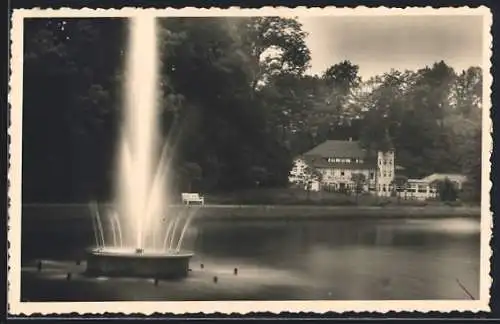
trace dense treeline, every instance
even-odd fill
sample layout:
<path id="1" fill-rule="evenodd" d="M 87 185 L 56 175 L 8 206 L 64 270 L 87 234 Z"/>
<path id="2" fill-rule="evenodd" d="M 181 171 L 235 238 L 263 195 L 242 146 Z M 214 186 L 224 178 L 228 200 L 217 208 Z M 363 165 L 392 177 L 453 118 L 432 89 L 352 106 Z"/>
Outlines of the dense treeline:
<path id="1" fill-rule="evenodd" d="M 471 180 L 470 187 L 477 200 L 480 186 L 481 142 L 481 107 L 482 77 L 480 68 L 472 67 L 464 71 L 455 71 L 443 61 L 417 71 L 392 71 L 368 80 L 360 80 L 357 65 L 348 61 L 339 62 L 318 76 L 306 75 L 311 54 L 304 41 L 306 35 L 297 20 L 272 17 L 249 18 L 179 18 L 162 20 L 160 24 L 162 112 L 165 134 L 177 138 L 175 166 L 179 189 L 204 191 L 229 190 L 259 186 L 276 187 L 285 186 L 293 157 L 328 139 L 359 139 L 367 148 L 376 149 L 394 146 L 397 153 L 397 164 L 405 167 L 406 176 L 419 177 L 434 172 L 465 172 Z M 28 201 L 82 201 L 92 198 L 109 199 L 113 171 L 114 147 L 118 133 L 127 27 L 126 19 L 32 19 L 25 22 L 23 129 L 23 200 Z"/>

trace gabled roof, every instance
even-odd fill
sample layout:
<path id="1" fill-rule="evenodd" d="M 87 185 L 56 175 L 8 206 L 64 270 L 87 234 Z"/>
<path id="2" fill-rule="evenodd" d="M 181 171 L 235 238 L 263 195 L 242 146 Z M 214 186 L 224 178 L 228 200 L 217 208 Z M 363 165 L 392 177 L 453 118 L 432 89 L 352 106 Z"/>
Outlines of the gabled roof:
<path id="1" fill-rule="evenodd" d="M 349 141 L 331 140 L 327 140 L 309 151 L 303 154 L 303 156 L 317 156 L 325 158 L 331 157 L 348 158 L 366 158 L 366 150 L 363 149 L 358 141 Z"/>
<path id="2" fill-rule="evenodd" d="M 327 161 L 327 158 L 316 155 L 303 155 L 298 158 L 311 167 L 317 168 L 338 169 L 345 169 L 364 170 L 368 169 L 370 170 L 376 168 L 376 163 L 370 163 L 370 161 L 366 161 L 363 163 L 332 163 Z"/>
<path id="3" fill-rule="evenodd" d="M 411 178 L 407 179 L 407 182 L 410 183 L 417 183 L 428 184 L 428 181 L 427 181 L 423 179 L 414 179 Z"/>
<path id="4" fill-rule="evenodd" d="M 447 178 L 451 181 L 455 181 L 464 182 L 467 180 L 467 176 L 460 174 L 453 174 L 439 173 L 435 173 L 421 179 L 428 182 L 430 182 L 440 180 L 445 180 L 443 179 Z"/>

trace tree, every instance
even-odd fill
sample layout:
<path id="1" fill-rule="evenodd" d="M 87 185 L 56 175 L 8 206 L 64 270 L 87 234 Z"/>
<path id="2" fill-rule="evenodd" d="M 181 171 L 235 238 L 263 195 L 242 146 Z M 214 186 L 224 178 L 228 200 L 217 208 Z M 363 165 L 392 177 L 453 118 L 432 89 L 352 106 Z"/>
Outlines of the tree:
<path id="1" fill-rule="evenodd" d="M 346 102 L 354 89 L 360 85 L 361 79 L 358 75 L 359 70 L 359 66 L 354 64 L 347 60 L 331 66 L 323 73 L 322 78 L 325 82 L 325 86 L 330 90 L 330 92 L 326 100 L 329 105 L 335 106 L 338 111 L 344 112 Z"/>
<path id="2" fill-rule="evenodd" d="M 288 146 L 294 154 L 299 154 L 333 136 L 341 136 L 346 138 L 358 136 L 352 132 L 350 123 L 355 117 L 349 109 L 348 101 L 354 88 L 359 84 L 358 66 L 347 61 L 332 66 L 321 76 L 313 76 L 281 73 L 272 76 L 259 92 L 260 97 L 267 107 L 269 128 L 274 129 L 281 142 Z"/>
<path id="3" fill-rule="evenodd" d="M 449 202 L 455 201 L 458 197 L 458 191 L 454 183 L 447 178 L 443 179 L 445 180 L 440 180 L 435 182 L 433 185 L 437 188 L 440 200 L 442 201 Z"/>
<path id="4" fill-rule="evenodd" d="M 366 82 L 360 82 L 357 64 L 346 61 L 331 66 L 320 76 L 304 75 L 310 60 L 310 52 L 305 43 L 306 34 L 296 19 L 276 17 L 234 17 L 230 18 L 191 18 L 159 19 L 160 71 L 160 116 L 165 138 L 171 145 L 172 165 L 194 175 L 193 180 L 207 190 L 233 190 L 254 186 L 257 180 L 260 187 L 285 186 L 293 157 L 328 139 L 358 138 L 372 153 L 389 146 L 397 151 L 398 163 L 405 166 L 409 176 L 418 177 L 434 172 L 462 172 L 468 176 L 470 188 L 479 196 L 481 179 L 481 117 L 482 73 L 480 68 L 472 67 L 458 74 L 443 62 L 415 71 L 391 71 Z M 115 151 L 123 102 L 122 89 L 127 32 L 127 19 L 72 19 L 54 18 L 28 20 L 25 25 L 23 123 L 23 198 L 27 201 L 81 201 L 93 196 L 106 199 L 110 196 L 114 173 L 114 157 L 108 153 Z M 100 51 L 87 52 L 89 47 Z"/>
<path id="5" fill-rule="evenodd" d="M 457 77 L 451 88 L 451 107 L 458 113 L 468 117 L 476 115 L 474 111 L 480 109 L 482 105 L 482 69 L 479 67 L 471 67 L 466 70 L 462 71 Z"/>
<path id="6" fill-rule="evenodd" d="M 178 113 L 183 130 L 178 146 L 177 154 L 180 160 L 197 162 L 204 171 L 203 183 L 212 188 L 229 190 L 254 186 L 255 180 L 250 170 L 257 166 L 265 168 L 270 176 L 265 181 L 266 185 L 284 185 L 287 181 L 288 168 L 291 163 L 291 157 L 283 146 L 268 130 L 266 119 L 266 111 L 261 99 L 255 97 L 252 83 L 255 77 L 251 62 L 253 55 L 250 34 L 244 32 L 249 19 L 204 18 L 200 19 L 180 18 L 161 20 L 162 35 L 174 38 L 166 46 L 168 50 L 162 56 L 163 73 L 168 76 L 169 84 L 163 91 L 182 95 L 183 99 L 183 109 Z M 195 119 L 195 125 L 191 125 Z"/>
<path id="7" fill-rule="evenodd" d="M 414 72 L 409 71 L 401 72 L 395 70 L 378 77 L 371 81 L 371 88 L 360 103 L 366 108 L 362 114 L 361 141 L 366 148 L 373 151 L 384 150 L 389 142 L 398 153 L 398 163 L 405 166 L 407 175 L 413 177 L 421 177 L 434 172 L 460 172 L 461 166 L 459 162 L 463 152 L 459 145 L 465 141 L 457 136 L 459 132 L 474 127 L 470 125 L 464 127 L 460 126 L 471 122 L 456 114 L 457 109 L 453 109 L 452 90 L 457 80 L 454 70 L 443 62 L 438 62 L 430 66 Z"/>
<path id="8" fill-rule="evenodd" d="M 202 170 L 200 166 L 196 163 L 190 162 L 185 162 L 183 168 L 183 172 L 185 179 L 186 182 L 187 180 L 187 188 L 188 192 L 191 192 L 193 183 L 202 179 Z"/>
<path id="9" fill-rule="evenodd" d="M 284 74 L 301 76 L 307 68 L 310 60 L 310 51 L 305 42 L 307 33 L 302 30 L 302 26 L 296 19 L 279 17 L 252 17 L 246 19 L 236 18 L 231 20 L 233 28 L 231 33 L 240 43 L 249 55 L 247 60 L 252 71 L 251 85 L 252 93 L 258 89 L 259 85 L 265 84 L 272 76 Z"/>
<path id="10" fill-rule="evenodd" d="M 463 146 L 464 148 L 462 160 L 462 168 L 463 172 L 467 177 L 464 194 L 471 200 L 475 202 L 479 202 L 481 198 L 482 169 L 482 151 L 481 146 L 482 130 L 478 128 L 473 135 L 466 140 Z"/>
<path id="11" fill-rule="evenodd" d="M 365 174 L 361 173 L 353 173 L 351 177 L 351 181 L 354 183 L 354 187 L 356 199 L 356 203 L 358 203 L 358 200 L 359 194 L 363 192 L 364 191 L 364 187 L 366 183 L 366 179 L 367 181 Z"/>
<path id="12" fill-rule="evenodd" d="M 416 82 L 414 91 L 419 95 L 413 96 L 412 100 L 413 104 L 424 110 L 429 114 L 434 117 L 438 125 L 442 127 L 444 126 L 445 113 L 450 108 L 450 96 L 451 90 L 456 78 L 454 70 L 443 61 L 434 63 L 432 67 L 427 67 L 418 71 L 419 77 Z"/>
<path id="13" fill-rule="evenodd" d="M 399 152 L 402 147 L 398 142 L 403 130 L 402 125 L 405 119 L 404 115 L 407 110 L 409 94 L 415 82 L 416 76 L 411 72 L 407 71 L 403 73 L 395 70 L 390 71 L 390 72 L 370 81 L 371 92 L 363 98 L 364 111 L 362 117 L 363 127 L 361 127 L 360 139 L 363 145 L 371 151 L 386 150 L 394 147 Z"/>
<path id="14" fill-rule="evenodd" d="M 250 173 L 250 178 L 255 182 L 255 186 L 258 187 L 261 183 L 265 183 L 266 180 L 268 176 L 268 172 L 267 171 L 264 167 L 256 166 L 252 166 L 249 171 Z"/>
<path id="15" fill-rule="evenodd" d="M 32 19 L 25 22 L 23 97 L 23 200 L 28 201 L 46 201 L 59 202 L 87 200 L 91 197 L 108 198 L 111 192 L 114 159 L 108 153 L 114 149 L 116 138 L 116 123 L 121 102 L 119 94 L 124 43 L 124 19 L 75 19 L 52 18 L 48 19 Z M 88 51 L 87 48 L 98 48 L 99 51 Z"/>
<path id="16" fill-rule="evenodd" d="M 304 184 L 307 195 L 307 199 L 309 199 L 310 195 L 310 191 L 312 190 L 312 185 L 314 182 L 321 183 L 322 179 L 322 173 L 317 169 L 309 165 L 307 165 L 304 171 L 304 175 L 303 184 Z"/>

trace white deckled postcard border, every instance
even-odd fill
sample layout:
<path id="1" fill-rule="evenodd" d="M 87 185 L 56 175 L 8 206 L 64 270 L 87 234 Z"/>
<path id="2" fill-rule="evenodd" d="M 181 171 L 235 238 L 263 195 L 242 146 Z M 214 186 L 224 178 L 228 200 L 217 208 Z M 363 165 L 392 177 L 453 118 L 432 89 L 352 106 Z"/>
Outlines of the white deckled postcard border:
<path id="1" fill-rule="evenodd" d="M 445 312 L 456 311 L 489 311 L 490 288 L 492 281 L 490 274 L 490 259 L 492 252 L 490 245 L 492 230 L 492 214 L 490 210 L 491 170 L 490 155 L 493 147 L 492 136 L 492 122 L 490 117 L 492 76 L 490 72 L 492 49 L 492 37 L 490 31 L 492 20 L 492 15 L 489 8 L 482 6 L 477 8 L 464 7 L 435 9 L 430 7 L 394 8 L 381 7 L 377 8 L 360 7 L 352 8 L 307 8 L 265 7 L 257 9 L 243 9 L 234 7 L 227 9 L 214 8 L 202 9 L 191 7 L 180 9 L 152 9 L 134 8 L 112 9 L 17 9 L 13 11 L 11 30 L 11 70 L 9 99 L 11 123 L 8 132 L 11 140 L 9 148 L 10 158 L 10 167 L 8 173 L 10 185 L 8 189 L 10 201 L 8 216 L 8 238 L 10 246 L 8 252 L 8 313 L 12 315 L 29 315 L 38 313 L 43 315 L 77 313 L 82 314 L 93 314 L 116 313 L 129 314 L 138 313 L 146 315 L 156 313 L 186 314 L 191 313 L 221 314 L 263 312 L 277 313 L 284 312 L 312 312 L 316 313 L 333 312 L 367 312 L 414 311 L 424 312 L 435 311 Z M 143 302 L 21 302 L 20 295 L 21 277 L 21 189 L 22 139 L 23 23 L 25 18 L 44 17 L 124 17 L 153 14 L 159 16 L 265 16 L 269 15 L 284 16 L 329 16 L 356 15 L 367 16 L 380 15 L 479 15 L 483 17 L 483 110 L 482 165 L 481 236 L 480 295 L 479 300 L 426 300 L 324 301 L 320 300 L 302 301 L 221 301 Z"/>

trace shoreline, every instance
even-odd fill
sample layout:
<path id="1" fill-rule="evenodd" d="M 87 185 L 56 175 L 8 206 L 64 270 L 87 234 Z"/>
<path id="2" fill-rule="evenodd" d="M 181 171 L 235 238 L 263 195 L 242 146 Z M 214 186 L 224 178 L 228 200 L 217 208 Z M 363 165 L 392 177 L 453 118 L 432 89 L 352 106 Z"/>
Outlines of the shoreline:
<path id="1" fill-rule="evenodd" d="M 304 205 L 215 205 L 207 204 L 203 206 L 193 205 L 189 207 L 198 209 L 196 218 L 210 220 L 263 220 L 280 219 L 284 220 L 293 219 L 303 220 L 314 219 L 333 220 L 347 218 L 368 218 L 372 219 L 383 218 L 442 218 L 465 217 L 481 218 L 481 210 L 480 206 L 468 207 L 434 206 L 424 206 L 420 207 L 412 206 L 330 206 Z M 75 217 L 88 215 L 88 204 L 24 204 L 22 208 L 23 217 L 30 218 L 39 216 L 43 218 Z M 183 208 L 183 205 L 172 205 L 173 209 Z"/>

